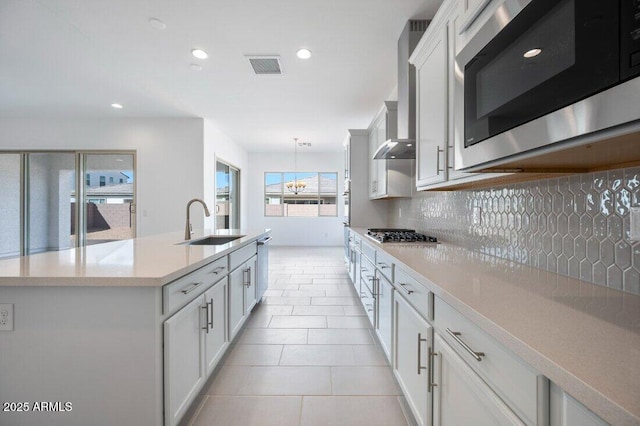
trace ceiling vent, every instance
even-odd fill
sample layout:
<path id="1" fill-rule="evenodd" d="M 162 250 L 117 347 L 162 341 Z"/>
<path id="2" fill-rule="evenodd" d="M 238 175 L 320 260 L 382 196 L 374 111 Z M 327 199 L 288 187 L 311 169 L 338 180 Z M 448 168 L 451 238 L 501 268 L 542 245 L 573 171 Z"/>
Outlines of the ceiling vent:
<path id="1" fill-rule="evenodd" d="M 253 71 L 256 75 L 282 75 L 282 70 L 279 58 L 279 56 L 246 56 L 250 64 Z"/>

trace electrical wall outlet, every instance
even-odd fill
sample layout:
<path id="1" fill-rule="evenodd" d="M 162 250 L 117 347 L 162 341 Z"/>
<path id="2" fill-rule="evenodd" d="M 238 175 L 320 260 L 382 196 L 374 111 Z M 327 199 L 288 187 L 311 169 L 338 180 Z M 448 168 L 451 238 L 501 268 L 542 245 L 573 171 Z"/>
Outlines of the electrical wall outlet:
<path id="1" fill-rule="evenodd" d="M 13 304 L 0 304 L 0 331 L 13 331 Z"/>

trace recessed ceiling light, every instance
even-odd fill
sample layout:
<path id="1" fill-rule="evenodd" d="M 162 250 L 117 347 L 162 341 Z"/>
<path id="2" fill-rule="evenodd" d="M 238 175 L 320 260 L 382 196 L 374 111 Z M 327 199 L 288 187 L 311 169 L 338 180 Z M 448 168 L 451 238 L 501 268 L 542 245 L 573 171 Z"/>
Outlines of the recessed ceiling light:
<path id="1" fill-rule="evenodd" d="M 200 71 L 204 68 L 202 66 L 198 64 L 192 63 L 191 65 L 190 63 L 190 68 L 195 71 Z"/>
<path id="2" fill-rule="evenodd" d="M 311 57 L 311 52 L 310 50 L 305 48 L 301 48 L 296 53 L 298 58 L 303 59 L 307 59 Z"/>
<path id="3" fill-rule="evenodd" d="M 204 50 L 198 49 L 192 49 L 191 52 L 193 56 L 199 59 L 206 59 L 208 58 L 208 54 Z"/>
<path id="4" fill-rule="evenodd" d="M 148 21 L 152 28 L 159 30 L 163 30 L 166 29 L 166 25 L 164 22 L 157 18 L 152 18 L 154 17 L 150 18 L 149 19 Z"/>
<path id="5" fill-rule="evenodd" d="M 523 57 L 524 56 L 526 58 L 532 58 L 539 55 L 542 51 L 542 49 L 537 48 L 533 48 L 524 53 Z"/>
<path id="6" fill-rule="evenodd" d="M 395 159 L 397 157 L 395 156 L 391 156 L 391 159 Z"/>
<path id="7" fill-rule="evenodd" d="M 118 103 L 112 103 L 111 106 L 116 109 L 122 109 L 123 107 L 123 105 Z"/>
<path id="8" fill-rule="evenodd" d="M 406 147 L 412 147 L 412 144 L 410 143 L 406 145 L 408 146 Z"/>

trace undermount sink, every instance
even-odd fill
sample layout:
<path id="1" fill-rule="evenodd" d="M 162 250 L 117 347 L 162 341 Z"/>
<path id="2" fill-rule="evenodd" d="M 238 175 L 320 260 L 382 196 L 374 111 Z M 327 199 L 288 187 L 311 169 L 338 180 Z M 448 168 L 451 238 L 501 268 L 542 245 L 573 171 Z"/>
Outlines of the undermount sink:
<path id="1" fill-rule="evenodd" d="M 240 238 L 244 236 L 240 235 L 238 236 L 209 236 L 201 239 L 195 240 L 186 241 L 179 244 L 188 245 L 222 245 Z"/>

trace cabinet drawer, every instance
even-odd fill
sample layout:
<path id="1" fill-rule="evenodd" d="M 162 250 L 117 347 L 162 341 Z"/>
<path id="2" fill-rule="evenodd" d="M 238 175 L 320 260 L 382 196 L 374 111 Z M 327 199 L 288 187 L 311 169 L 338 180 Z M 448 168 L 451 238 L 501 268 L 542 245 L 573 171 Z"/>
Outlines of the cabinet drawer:
<path id="1" fill-rule="evenodd" d="M 393 258 L 389 256 L 385 253 L 377 250 L 376 257 L 376 267 L 380 273 L 386 277 L 390 282 L 393 282 L 394 274 L 394 267 L 395 267 L 394 263 Z"/>
<path id="2" fill-rule="evenodd" d="M 239 266 L 243 264 L 250 258 L 257 253 L 257 242 L 253 242 L 229 254 L 229 269 L 232 271 L 236 269 Z"/>
<path id="3" fill-rule="evenodd" d="M 363 254 L 373 263 L 375 263 L 376 259 L 376 249 L 371 246 L 363 241 L 362 243 L 362 247 L 361 249 Z"/>
<path id="4" fill-rule="evenodd" d="M 212 278 L 216 281 L 221 278 L 227 275 L 229 271 L 228 264 L 228 256 L 225 256 L 212 262 L 200 269 L 202 273 Z"/>
<path id="5" fill-rule="evenodd" d="M 394 285 L 399 295 L 400 293 L 415 310 L 425 319 L 431 321 L 433 320 L 433 293 L 429 291 L 426 287 L 414 279 L 401 269 L 397 268 L 395 271 L 395 276 Z"/>
<path id="6" fill-rule="evenodd" d="M 376 277 L 376 273 L 374 265 L 365 257 L 361 257 L 360 277 L 361 281 L 361 287 L 366 286 L 369 290 L 370 293 L 374 294 L 374 284 Z"/>
<path id="7" fill-rule="evenodd" d="M 204 267 L 178 279 L 163 287 L 163 313 L 168 314 L 185 305 L 203 292 L 216 281 L 204 272 Z"/>
<path id="8" fill-rule="evenodd" d="M 515 355 L 446 303 L 436 297 L 435 304 L 435 323 L 437 331 L 472 369 L 478 373 L 489 385 L 526 424 L 538 424 L 548 417 L 548 405 L 544 400 L 548 401 L 549 384 L 547 379 L 540 375 L 532 368 L 526 364 Z M 471 352 L 478 353 L 478 360 Z"/>

